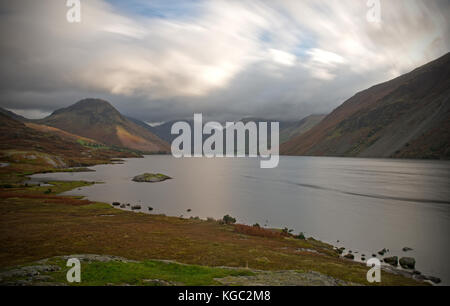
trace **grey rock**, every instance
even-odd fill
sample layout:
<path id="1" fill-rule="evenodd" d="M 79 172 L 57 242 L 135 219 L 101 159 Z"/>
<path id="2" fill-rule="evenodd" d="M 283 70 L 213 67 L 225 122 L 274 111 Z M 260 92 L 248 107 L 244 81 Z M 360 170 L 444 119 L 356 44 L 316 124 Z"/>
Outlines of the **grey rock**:
<path id="1" fill-rule="evenodd" d="M 173 284 L 169 282 L 164 280 L 154 279 L 143 279 L 145 280 L 141 280 L 146 284 L 152 286 L 173 286 Z"/>
<path id="2" fill-rule="evenodd" d="M 407 269 L 414 269 L 415 267 L 416 262 L 414 258 L 410 257 L 402 257 L 399 262 L 402 268 Z"/>
<path id="3" fill-rule="evenodd" d="M 134 182 L 138 182 L 153 183 L 160 182 L 171 179 L 172 178 L 163 174 L 157 173 L 159 174 L 148 173 L 144 173 L 144 174 L 136 176 L 133 179 Z"/>
<path id="4" fill-rule="evenodd" d="M 438 284 L 441 283 L 441 279 L 437 277 L 429 276 L 427 276 L 426 279 L 434 283 L 434 284 Z"/>
<path id="5" fill-rule="evenodd" d="M 382 256 L 383 256 L 389 251 L 385 248 L 382 249 L 382 250 L 377 253 Z"/>
<path id="6" fill-rule="evenodd" d="M 344 257 L 344 258 L 352 260 L 354 260 L 355 256 L 353 254 L 349 253 L 350 254 L 346 254 Z"/>
<path id="7" fill-rule="evenodd" d="M 396 256 L 391 256 L 393 257 L 388 257 L 384 258 L 384 262 L 385 262 L 393 266 L 398 266 L 398 257 Z"/>

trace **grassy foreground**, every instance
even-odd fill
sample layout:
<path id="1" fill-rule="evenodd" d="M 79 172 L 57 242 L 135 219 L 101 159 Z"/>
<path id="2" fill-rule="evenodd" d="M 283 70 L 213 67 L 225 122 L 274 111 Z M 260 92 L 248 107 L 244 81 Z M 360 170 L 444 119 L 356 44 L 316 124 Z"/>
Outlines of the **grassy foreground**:
<path id="1" fill-rule="evenodd" d="M 42 259 L 74 254 L 101 254 L 118 256 L 139 262 L 116 263 L 91 263 L 83 272 L 83 285 L 99 285 L 128 283 L 142 285 L 144 279 L 160 279 L 165 281 L 193 285 L 214 285 L 217 277 L 244 275 L 251 273 L 247 270 L 230 271 L 212 267 L 228 267 L 245 268 L 270 271 L 293 270 L 301 272 L 315 271 L 342 281 L 367 285 L 366 276 L 368 269 L 365 265 L 341 259 L 332 246 L 313 239 L 301 240 L 279 235 L 265 234 L 264 230 L 248 230 L 248 227 L 221 224 L 213 220 L 207 221 L 138 213 L 116 209 L 107 204 L 92 202 L 78 198 L 58 196 L 59 193 L 91 184 L 87 182 L 51 182 L 52 187 L 35 187 L 16 185 L 11 188 L 0 188 L 0 269 L 28 264 Z M 415 280 L 392 274 L 383 272 L 381 285 L 421 285 Z M 171 260 L 191 266 L 161 264 L 151 260 Z M 59 278 L 63 277 L 63 269 Z"/>

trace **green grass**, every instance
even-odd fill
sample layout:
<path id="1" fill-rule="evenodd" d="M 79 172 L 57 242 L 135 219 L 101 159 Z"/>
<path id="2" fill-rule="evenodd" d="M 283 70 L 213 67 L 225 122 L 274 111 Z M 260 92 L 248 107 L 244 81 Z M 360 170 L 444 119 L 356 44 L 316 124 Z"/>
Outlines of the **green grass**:
<path id="1" fill-rule="evenodd" d="M 74 283 L 70 285 L 87 286 L 122 285 L 135 285 L 140 286 L 155 285 L 145 280 L 163 280 L 171 283 L 175 285 L 198 286 L 220 285 L 214 278 L 223 278 L 229 276 L 254 276 L 252 272 L 247 270 L 216 268 L 193 265 L 186 265 L 175 263 L 170 263 L 159 261 L 148 260 L 140 262 L 122 262 L 118 261 L 102 262 L 81 262 L 81 283 Z M 70 267 L 65 267 L 65 263 L 62 259 L 58 258 L 48 262 L 62 267 L 60 271 L 46 274 L 52 277 L 51 282 L 66 283 L 66 275 Z"/>

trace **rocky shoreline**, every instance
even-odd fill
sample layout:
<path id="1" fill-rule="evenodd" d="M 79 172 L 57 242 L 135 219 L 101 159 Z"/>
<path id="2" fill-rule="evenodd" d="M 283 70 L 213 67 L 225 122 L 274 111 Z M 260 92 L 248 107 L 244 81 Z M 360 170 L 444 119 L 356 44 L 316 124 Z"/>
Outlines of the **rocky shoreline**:
<path id="1" fill-rule="evenodd" d="M 433 285 L 441 283 L 441 279 L 437 277 L 424 275 L 415 269 L 416 260 L 412 257 L 401 257 L 400 259 L 396 256 L 387 256 L 379 259 L 378 256 L 382 257 L 391 251 L 385 248 L 370 256 L 366 256 L 365 254 L 361 254 L 361 262 L 365 264 L 369 258 L 377 258 L 382 262 L 382 270 L 394 274 L 399 275 L 422 282 L 428 282 Z M 359 252 L 355 251 L 349 250 L 344 254 L 346 247 L 334 247 L 334 250 L 340 257 L 350 261 L 357 261 L 354 256 Z M 123 204 L 119 202 L 115 202 L 111 205 L 116 208 L 126 209 L 128 208 L 132 211 L 139 211 L 143 208 L 141 205 Z M 408 252 L 413 250 L 408 247 L 403 247 L 403 252 Z M 258 279 L 247 279 L 251 284 L 254 280 L 257 284 Z M 233 280 L 230 284 L 231 284 L 235 281 L 237 285 L 242 279 L 240 280 Z M 149 212 L 153 211 L 153 207 L 148 207 Z M 397 268 L 400 264 L 401 269 Z M 190 218 L 194 220 L 194 217 Z M 195 219 L 199 219 L 197 216 Z"/>
<path id="2" fill-rule="evenodd" d="M 414 279 L 413 280 L 430 282 L 432 284 L 441 284 L 441 279 L 437 277 L 424 275 L 419 271 L 415 269 L 416 263 L 415 258 L 406 256 L 402 257 L 394 256 L 384 256 L 391 252 L 389 249 L 384 248 L 376 253 L 378 254 L 373 253 L 371 257 L 367 255 L 367 259 L 374 258 L 379 259 L 382 264 L 382 270 L 395 274 Z M 335 250 L 341 257 L 352 261 L 356 261 L 354 253 L 359 253 L 348 250 L 346 254 L 343 252 L 347 249 L 344 247 L 337 248 L 336 246 Z M 414 250 L 408 247 L 403 247 L 402 250 L 404 253 Z M 367 262 L 365 254 L 361 254 L 361 262 Z M 399 269 L 399 264 L 402 269 Z"/>

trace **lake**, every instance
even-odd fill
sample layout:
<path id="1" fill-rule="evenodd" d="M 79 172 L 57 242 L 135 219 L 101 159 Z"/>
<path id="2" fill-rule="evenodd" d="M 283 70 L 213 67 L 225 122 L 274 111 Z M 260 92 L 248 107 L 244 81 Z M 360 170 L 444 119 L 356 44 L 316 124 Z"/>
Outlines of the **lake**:
<path id="1" fill-rule="evenodd" d="M 388 256 L 413 257 L 417 260 L 416 269 L 427 275 L 439 276 L 446 285 L 450 284 L 450 161 L 427 161 L 314 157 L 281 157 L 279 167 L 274 169 L 259 169 L 259 159 L 240 158 L 230 159 L 214 159 L 198 158 L 176 159 L 170 156 L 154 155 L 139 159 L 126 159 L 124 164 L 102 165 L 91 167 L 97 172 L 40 174 L 33 176 L 33 180 L 78 180 L 95 181 L 104 183 L 68 192 L 67 195 L 82 195 L 94 201 L 140 204 L 147 213 L 147 207 L 154 207 L 152 213 L 188 217 L 194 216 L 220 218 L 227 214 L 237 218 L 238 222 L 251 225 L 255 223 L 270 227 L 286 227 L 329 243 L 359 252 L 356 256 L 360 260 L 360 254 L 366 254 L 367 258 L 384 248 L 390 249 Z M 170 176 L 175 179 L 153 184 L 131 182 L 132 177 L 145 172 L 159 172 Z M 402 247 L 411 247 L 413 251 L 403 252 Z"/>

